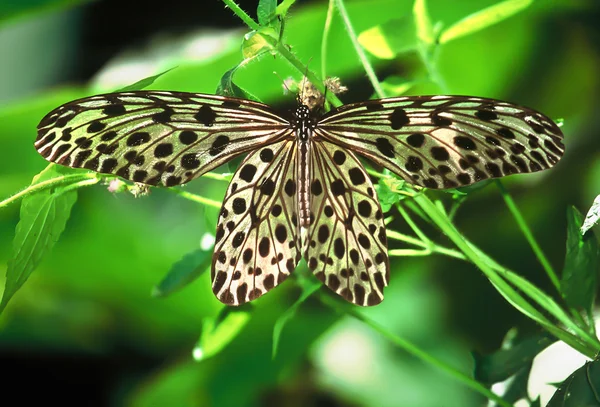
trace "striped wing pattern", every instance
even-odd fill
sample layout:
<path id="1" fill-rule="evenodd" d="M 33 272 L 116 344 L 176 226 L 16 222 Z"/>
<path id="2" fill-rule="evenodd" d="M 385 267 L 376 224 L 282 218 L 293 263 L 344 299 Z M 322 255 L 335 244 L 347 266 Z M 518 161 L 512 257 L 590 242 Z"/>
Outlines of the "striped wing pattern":
<path id="1" fill-rule="evenodd" d="M 240 165 L 229 185 L 219 218 L 216 234 L 216 241 L 212 264 L 212 282 L 213 292 L 224 304 L 239 305 L 257 298 L 286 279 L 295 268 L 301 257 L 297 215 L 297 205 L 294 193 L 294 175 L 296 156 L 295 141 L 287 140 L 253 150 Z"/>
<path id="2" fill-rule="evenodd" d="M 539 171 L 554 166 L 563 155 L 562 133 L 553 121 L 536 111 L 497 100 L 460 96 L 424 96 L 381 99 L 345 105 L 318 118 L 306 121 L 297 114 L 290 119 L 278 115 L 267 105 L 247 100 L 211 95 L 162 91 L 133 91 L 95 96 L 70 102 L 50 112 L 40 121 L 35 147 L 45 159 L 63 165 L 116 175 L 129 180 L 150 185 L 172 186 L 186 183 L 243 153 L 248 153 L 231 180 L 219 216 L 212 266 L 212 288 L 218 299 L 227 305 L 238 305 L 254 300 L 285 280 L 304 256 L 310 269 L 330 289 L 347 300 L 362 306 L 375 305 L 383 300 L 383 291 L 389 280 L 389 262 L 383 215 L 372 183 L 356 153 L 384 167 L 413 184 L 434 189 L 452 188 L 506 175 Z M 304 228 L 299 227 L 298 214 L 298 134 L 311 135 L 310 170 L 310 224 Z M 310 131 L 297 132 L 298 125 L 310 127 Z"/>
<path id="3" fill-rule="evenodd" d="M 311 186 L 311 223 L 306 244 L 306 259 L 309 267 L 317 277 L 335 292 L 347 300 L 363 306 L 377 304 L 383 300 L 383 290 L 389 280 L 389 266 L 385 228 L 382 212 L 372 183 L 362 164 L 352 152 L 329 142 L 322 142 L 315 145 L 311 163 L 313 178 Z"/>
<path id="4" fill-rule="evenodd" d="M 288 121 L 273 113 L 269 107 L 260 103 L 244 100 L 211 95 L 153 91 L 143 92 L 137 91 L 95 96 L 70 102 L 52 111 L 40 122 L 35 147 L 47 160 L 75 168 L 85 168 L 102 173 L 115 174 L 129 180 L 151 185 L 172 186 L 185 183 L 228 161 L 237 155 L 255 149 L 257 145 L 271 143 L 291 135 L 291 130 Z"/>
<path id="5" fill-rule="evenodd" d="M 513 174 L 533 172 L 548 168 L 557 163 L 564 151 L 561 131 L 555 123 L 544 115 L 530 109 L 491 99 L 457 96 L 422 96 L 384 99 L 346 105 L 326 115 L 319 121 L 316 133 L 323 138 L 351 149 L 355 152 L 390 170 L 410 183 L 433 189 L 452 188 L 469 185 L 482 180 Z"/>

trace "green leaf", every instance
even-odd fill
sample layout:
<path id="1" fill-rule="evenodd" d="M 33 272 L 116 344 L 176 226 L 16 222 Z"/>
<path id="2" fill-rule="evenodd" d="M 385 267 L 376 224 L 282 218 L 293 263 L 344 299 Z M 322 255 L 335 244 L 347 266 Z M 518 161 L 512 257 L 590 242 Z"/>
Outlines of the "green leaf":
<path id="1" fill-rule="evenodd" d="M 126 92 L 130 91 L 141 90 L 153 84 L 156 79 L 165 74 L 177 68 L 174 67 L 156 75 L 151 76 L 140 80 L 132 84 L 117 90 L 114 92 Z"/>
<path id="2" fill-rule="evenodd" d="M 581 235 L 585 235 L 589 229 L 591 229 L 594 225 L 598 223 L 600 219 L 600 194 L 595 199 L 592 205 L 588 211 L 586 215 L 585 219 L 581 228 Z"/>
<path id="3" fill-rule="evenodd" d="M 273 332 L 273 337 L 272 358 L 275 359 L 277 352 L 281 333 L 286 323 L 293 318 L 300 305 L 306 301 L 310 296 L 321 288 L 322 284 L 314 279 L 305 278 L 299 280 L 302 285 L 302 294 L 295 303 L 291 306 L 279 317 L 274 325 Z"/>
<path id="4" fill-rule="evenodd" d="M 254 96 L 238 86 L 233 81 L 233 76 L 237 70 L 243 64 L 239 64 L 224 73 L 216 90 L 216 94 L 219 95 L 232 97 L 236 97 L 245 99 L 256 100 Z"/>
<path id="5" fill-rule="evenodd" d="M 527 363 L 518 370 L 511 378 L 511 379 L 507 384 L 507 386 L 503 395 L 503 399 L 510 403 L 516 403 L 517 401 L 528 397 L 528 383 L 531 372 L 533 361 Z"/>
<path id="6" fill-rule="evenodd" d="M 393 59 L 399 54 L 416 50 L 418 44 L 414 20 L 408 16 L 403 18 L 390 20 L 384 24 L 373 27 L 364 31 L 359 34 L 358 39 L 359 43 L 369 52 L 380 59 Z"/>
<path id="7" fill-rule="evenodd" d="M 413 16 L 416 28 L 416 34 L 418 39 L 422 42 L 426 44 L 434 44 L 435 40 L 433 26 L 425 4 L 427 2 L 424 0 L 415 0 L 413 8 Z"/>
<path id="8" fill-rule="evenodd" d="M 196 279 L 206 271 L 212 257 L 212 251 L 197 249 L 183 256 L 181 260 L 173 264 L 170 270 L 160 283 L 153 289 L 152 296 L 157 297 L 164 297 L 184 287 Z"/>
<path id="9" fill-rule="evenodd" d="M 460 193 L 468 194 L 481 190 L 485 188 L 489 185 L 495 181 L 491 179 L 487 179 L 470 185 L 458 187 L 452 190 L 452 191 L 456 191 Z"/>
<path id="10" fill-rule="evenodd" d="M 64 229 L 70 215 L 71 209 L 77 198 L 75 190 L 65 190 L 69 186 L 62 185 L 53 189 L 41 191 L 24 198 L 21 204 L 19 224 L 17 224 L 11 257 L 8 263 L 6 275 L 5 287 L 0 305 L 0 313 L 4 310 L 9 301 L 25 282 L 58 240 Z M 61 176 L 61 167 L 51 164 L 33 178 L 32 185 Z"/>
<path id="11" fill-rule="evenodd" d="M 262 28 L 259 31 L 253 31 L 244 35 L 244 39 L 242 45 L 242 54 L 245 59 L 250 59 L 255 58 L 264 54 L 273 52 L 273 48 L 272 41 L 277 39 L 278 35 L 276 30 L 270 27 Z"/>
<path id="12" fill-rule="evenodd" d="M 0 2 L 0 26 L 4 24 L 20 18 L 31 18 L 37 14 L 51 14 L 58 11 L 76 7 L 91 2 L 91 0 L 29 0 L 27 1 L 4 1 Z"/>
<path id="13" fill-rule="evenodd" d="M 265 27 L 272 26 L 274 21 L 277 21 L 276 13 L 277 5 L 277 0 L 260 0 L 257 9 L 257 14 L 258 20 L 260 25 Z"/>
<path id="14" fill-rule="evenodd" d="M 506 344 L 499 350 L 492 354 L 481 357 L 476 357 L 475 371 L 474 374 L 475 379 L 484 383 L 491 384 L 503 381 L 514 375 L 527 366 L 531 367 L 531 363 L 537 354 L 557 340 L 545 331 L 537 334 L 529 336 L 523 338 L 518 335 L 513 339 L 505 340 Z"/>
<path id="15" fill-rule="evenodd" d="M 594 234 L 590 232 L 583 237 L 580 232 L 580 227 L 583 222 L 583 217 L 577 209 L 570 207 L 567 212 L 567 242 L 565 263 L 561 279 L 561 289 L 563 297 L 568 305 L 578 310 L 583 310 L 587 312 L 587 316 L 591 318 L 597 284 L 598 272 L 600 268 L 600 252 L 598 242 Z"/>
<path id="16" fill-rule="evenodd" d="M 387 95 L 391 97 L 394 96 L 399 96 L 405 93 L 412 87 L 417 83 L 414 81 L 408 81 L 401 77 L 392 75 L 385 78 L 385 81 L 381 82 L 381 86 L 385 93 Z"/>
<path id="17" fill-rule="evenodd" d="M 277 6 L 276 10 L 276 14 L 282 17 L 283 19 L 287 13 L 290 7 L 294 4 L 296 0 L 284 0 Z"/>
<path id="18" fill-rule="evenodd" d="M 383 213 L 388 212 L 394 204 L 400 201 L 400 196 L 395 190 L 400 188 L 403 185 L 404 181 L 396 179 L 397 178 L 391 176 L 389 177 L 384 177 L 380 178 L 376 187 L 377 193 L 382 210 Z"/>
<path id="19" fill-rule="evenodd" d="M 546 407 L 596 407 L 600 405 L 600 360 L 587 363 L 572 374 L 562 383 L 549 402 Z"/>
<path id="20" fill-rule="evenodd" d="M 439 43 L 443 44 L 464 36 L 469 35 L 483 29 L 502 21 L 514 15 L 530 6 L 534 0 L 506 0 L 499 3 L 481 10 L 466 17 L 451 26 L 442 32 L 439 39 Z"/>
<path id="21" fill-rule="evenodd" d="M 218 353 L 230 343 L 241 331 L 250 320 L 252 307 L 250 304 L 245 304 L 239 307 L 224 307 L 216 317 L 204 319 L 200 338 L 193 352 L 194 359 L 198 361 L 204 360 Z"/>

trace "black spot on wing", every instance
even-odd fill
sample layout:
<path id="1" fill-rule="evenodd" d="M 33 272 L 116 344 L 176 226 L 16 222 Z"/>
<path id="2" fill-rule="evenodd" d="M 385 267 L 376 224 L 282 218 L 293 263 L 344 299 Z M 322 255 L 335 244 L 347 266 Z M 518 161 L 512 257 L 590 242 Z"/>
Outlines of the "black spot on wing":
<path id="1" fill-rule="evenodd" d="M 209 105 L 203 105 L 194 116 L 195 119 L 206 126 L 212 126 L 217 116 L 215 112 L 213 110 Z"/>
<path id="2" fill-rule="evenodd" d="M 394 148 L 393 147 L 388 139 L 383 137 L 381 137 L 376 139 L 376 146 L 380 153 L 387 157 L 392 158 L 396 157 L 395 156 Z"/>
<path id="3" fill-rule="evenodd" d="M 404 109 L 400 108 L 395 108 L 393 112 L 391 113 L 389 118 L 390 122 L 390 125 L 393 130 L 398 130 L 410 123 L 410 119 Z"/>

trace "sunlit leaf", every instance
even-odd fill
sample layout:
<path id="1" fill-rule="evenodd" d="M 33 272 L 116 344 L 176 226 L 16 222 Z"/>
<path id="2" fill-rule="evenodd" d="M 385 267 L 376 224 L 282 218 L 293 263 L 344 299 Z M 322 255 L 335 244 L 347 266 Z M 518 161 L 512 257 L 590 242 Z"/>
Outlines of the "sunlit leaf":
<path id="1" fill-rule="evenodd" d="M 399 54 L 415 50 L 417 47 L 417 41 L 415 25 L 413 19 L 405 16 L 404 18 L 391 20 L 381 25 L 376 26 L 361 32 L 358 38 L 359 42 L 363 48 L 375 56 L 381 59 L 391 59 Z"/>
<path id="2" fill-rule="evenodd" d="M 381 86 L 384 91 L 386 95 L 395 96 L 400 96 L 407 92 L 410 88 L 414 86 L 416 82 L 408 81 L 404 78 L 397 76 L 390 76 L 385 78 L 385 80 L 381 82 Z M 376 98 L 375 96 L 372 98 Z"/>
<path id="3" fill-rule="evenodd" d="M 144 89 L 149 86 L 153 84 L 155 80 L 176 68 L 172 68 L 155 75 L 151 76 L 140 80 L 130 85 L 117 90 L 119 92 L 125 92 Z"/>
<path id="4" fill-rule="evenodd" d="M 452 25 L 442 32 L 439 41 L 442 44 L 461 37 L 472 34 L 504 20 L 514 15 L 530 6 L 534 0 L 506 0 L 472 14 Z"/>
<path id="5" fill-rule="evenodd" d="M 563 297 L 570 306 L 580 310 L 586 311 L 588 316 L 591 318 L 597 284 L 598 274 L 600 267 L 600 251 L 597 239 L 592 232 L 582 236 L 580 232 L 580 227 L 583 221 L 583 217 L 577 209 L 570 207 L 567 213 L 567 243 L 565 263 L 562 275 L 561 288 Z"/>
<path id="6" fill-rule="evenodd" d="M 244 40 L 242 44 L 242 54 L 245 59 L 253 58 L 273 50 L 271 43 L 266 37 L 274 39 L 278 37 L 277 32 L 271 27 L 261 28 L 261 31 L 255 31 L 248 33 L 244 36 Z"/>
<path id="7" fill-rule="evenodd" d="M 595 199 L 592 205 L 588 211 L 586 215 L 585 219 L 581 228 L 581 234 L 583 235 L 596 224 L 597 224 L 600 219 L 600 194 Z"/>
<path id="8" fill-rule="evenodd" d="M 276 10 L 276 14 L 284 18 L 286 14 L 289 9 L 296 1 L 297 0 L 284 0 L 277 6 Z"/>
<path id="9" fill-rule="evenodd" d="M 230 343 L 242 330 L 251 318 L 251 311 L 252 307 L 249 303 L 239 307 L 224 307 L 216 317 L 204 319 L 200 338 L 193 352 L 194 359 L 198 361 L 206 359 L 218 353 Z"/>
<path id="10" fill-rule="evenodd" d="M 400 182 L 404 182 L 393 178 L 380 178 L 378 183 L 376 186 L 377 193 L 381 206 L 383 213 L 388 212 L 394 204 L 400 200 L 400 195 L 396 192 L 391 190 L 391 183 Z"/>
<path id="11" fill-rule="evenodd" d="M 425 0 L 415 0 L 413 8 L 413 14 L 416 27 L 417 36 L 422 43 L 431 44 L 435 43 L 433 28 L 427 9 Z"/>
<path id="12" fill-rule="evenodd" d="M 26 281 L 60 237 L 65 227 L 73 205 L 78 195 L 73 189 L 65 193 L 65 184 L 52 190 L 45 190 L 25 197 L 21 204 L 20 219 L 17 225 L 13 245 L 12 254 L 7 267 L 5 287 L 0 305 L 0 312 L 2 312 L 12 297 Z M 51 164 L 47 168 L 33 178 L 32 185 L 54 178 L 62 175 L 60 167 Z"/>

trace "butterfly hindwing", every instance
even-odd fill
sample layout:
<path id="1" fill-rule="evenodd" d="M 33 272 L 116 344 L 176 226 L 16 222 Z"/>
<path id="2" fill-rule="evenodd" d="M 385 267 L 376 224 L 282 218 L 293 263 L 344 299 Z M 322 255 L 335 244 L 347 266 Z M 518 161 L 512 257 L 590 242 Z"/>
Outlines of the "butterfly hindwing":
<path id="1" fill-rule="evenodd" d="M 352 152 L 328 142 L 320 141 L 313 144 L 311 163 L 312 182 L 311 187 L 311 222 L 306 240 L 303 245 L 306 249 L 305 257 L 312 272 L 331 289 L 349 301 L 362 306 L 379 304 L 383 299 L 383 290 L 389 280 L 389 265 L 385 227 L 382 212 L 372 183 L 362 164 Z"/>
<path id="2" fill-rule="evenodd" d="M 269 107 L 260 103 L 227 97 L 179 92 L 151 91 L 138 91 L 95 96 L 70 102 L 50 112 L 39 124 L 35 147 L 47 160 L 71 167 L 85 168 L 103 173 L 114 174 L 133 181 L 153 185 L 171 186 L 185 183 L 220 165 L 241 153 L 252 150 L 257 144 L 276 142 L 291 133 L 289 122 L 272 112 Z"/>
<path id="3" fill-rule="evenodd" d="M 213 290 L 218 299 L 227 305 L 239 305 L 257 298 L 286 279 L 295 268 L 301 257 L 299 248 L 297 212 L 297 200 L 293 190 L 285 185 L 295 185 L 296 142 L 291 139 L 257 149 L 249 154 L 239 167 L 231 181 L 222 206 L 216 233 L 216 240 L 212 264 L 212 284 Z"/>
<path id="4" fill-rule="evenodd" d="M 419 96 L 374 100 L 346 105 L 326 115 L 318 122 L 316 134 L 326 139 L 349 148 L 395 173 L 411 183 L 433 189 L 465 186 L 486 179 L 518 173 L 534 172 L 551 167 L 560 159 L 564 151 L 561 131 L 555 123 L 541 113 L 505 102 L 490 99 L 456 96 Z"/>
<path id="5" fill-rule="evenodd" d="M 333 291 L 347 300 L 361 306 L 374 305 L 382 301 L 384 288 L 389 282 L 389 262 L 384 219 L 372 182 L 355 154 L 359 154 L 386 168 L 413 184 L 436 189 L 464 186 L 486 179 L 512 174 L 538 171 L 553 166 L 563 155 L 562 133 L 553 121 L 536 111 L 497 100 L 459 96 L 423 96 L 382 99 L 345 105 L 316 120 L 305 105 L 300 105 L 290 119 L 277 114 L 267 105 L 247 100 L 212 95 L 162 91 L 133 91 L 94 96 L 69 102 L 50 112 L 39 124 L 35 147 L 45 159 L 63 165 L 116 175 L 132 181 L 153 185 L 171 186 L 186 183 L 242 153 L 248 153 L 230 182 L 219 217 L 211 273 L 213 291 L 219 300 L 228 305 L 241 305 L 262 295 L 286 279 L 295 268 L 303 254 L 312 272 Z"/>

